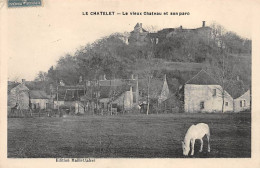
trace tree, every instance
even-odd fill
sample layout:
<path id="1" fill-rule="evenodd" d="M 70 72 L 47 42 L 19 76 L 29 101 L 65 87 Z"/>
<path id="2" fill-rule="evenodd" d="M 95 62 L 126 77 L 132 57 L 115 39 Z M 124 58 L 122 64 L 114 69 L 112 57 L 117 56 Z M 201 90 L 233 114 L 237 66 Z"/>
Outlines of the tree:
<path id="1" fill-rule="evenodd" d="M 9 79 L 8 77 L 8 81 L 15 82 L 19 82 L 20 80 L 20 76 L 17 75 L 13 77 L 9 80 Z"/>
<path id="2" fill-rule="evenodd" d="M 147 109 L 146 113 L 148 116 L 149 112 L 150 104 L 150 100 L 153 98 L 157 98 L 157 92 L 162 88 L 160 84 L 161 80 L 155 77 L 156 72 L 157 72 L 161 65 L 161 60 L 154 58 L 152 53 L 146 58 L 148 59 L 143 59 L 137 60 L 135 67 L 134 74 L 137 74 L 139 77 L 140 82 L 139 86 L 144 88 L 142 89 L 141 90 L 143 95 L 146 96 L 147 102 Z"/>
<path id="3" fill-rule="evenodd" d="M 118 34 L 113 34 L 98 40 L 93 43 L 88 45 L 84 48 L 78 51 L 75 56 L 76 56 L 79 67 L 79 72 L 87 78 L 92 80 L 97 78 L 100 75 L 106 74 L 107 78 L 114 78 L 116 77 L 123 78 L 129 75 L 129 69 L 131 65 L 132 61 L 132 53 L 131 48 L 129 48 L 124 39 L 124 35 Z"/>
<path id="4" fill-rule="evenodd" d="M 39 74 L 38 72 L 36 79 L 35 77 L 35 81 L 47 81 L 48 79 L 48 74 L 46 72 L 40 71 L 39 70 Z"/>
<path id="5" fill-rule="evenodd" d="M 222 101 L 222 113 L 224 113 L 224 108 L 225 98 L 229 98 L 229 94 L 227 92 L 228 89 L 233 86 L 235 78 L 237 77 L 238 73 L 239 72 L 236 72 L 239 68 L 233 60 L 228 54 L 225 48 L 220 48 L 219 51 L 221 51 L 217 54 L 216 54 L 215 58 L 207 70 L 214 78 L 216 81 L 221 87 L 216 87 L 216 88 L 220 93 L 221 94 L 216 94 L 216 96 L 221 97 Z"/>

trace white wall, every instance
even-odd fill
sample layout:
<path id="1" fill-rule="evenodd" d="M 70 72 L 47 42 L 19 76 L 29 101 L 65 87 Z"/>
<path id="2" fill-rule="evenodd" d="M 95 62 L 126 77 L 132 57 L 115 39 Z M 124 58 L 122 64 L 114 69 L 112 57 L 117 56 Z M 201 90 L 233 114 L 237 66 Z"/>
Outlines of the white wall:
<path id="1" fill-rule="evenodd" d="M 64 101 L 54 101 L 54 109 L 58 109 L 58 106 L 64 105 Z"/>
<path id="2" fill-rule="evenodd" d="M 223 103 L 221 95 L 222 89 L 220 85 L 200 85 L 186 84 L 184 90 L 184 106 L 185 112 L 193 113 L 198 112 L 221 112 L 222 110 L 222 103 Z M 233 110 L 233 99 L 226 91 L 225 93 L 224 108 L 224 112 L 232 112 Z M 203 100 L 204 102 L 204 109 L 200 109 L 200 104 Z M 213 89 L 216 89 L 216 96 L 213 96 Z M 225 105 L 226 102 L 228 102 L 228 106 Z"/>
<path id="3" fill-rule="evenodd" d="M 127 109 L 131 109 L 133 106 L 133 92 L 131 91 L 127 91 L 126 93 L 125 91 L 124 104 L 124 108 Z"/>
<path id="4" fill-rule="evenodd" d="M 123 106 L 124 104 L 124 108 L 127 110 L 131 109 L 133 106 L 133 93 L 130 89 L 130 91 L 127 91 L 125 92 L 121 95 L 115 100 L 112 102 L 118 104 L 119 106 Z"/>
<path id="5" fill-rule="evenodd" d="M 75 112 L 76 114 L 81 113 L 79 114 L 84 114 L 85 110 L 84 112 L 84 106 L 81 102 L 77 101 L 76 103 L 75 101 Z"/>
<path id="6" fill-rule="evenodd" d="M 241 96 L 234 100 L 234 112 L 238 112 L 243 111 L 247 109 L 250 109 L 250 90 L 249 90 L 246 92 Z M 241 108 L 240 101 L 241 101 L 245 100 L 243 101 L 245 101 L 245 106 L 244 104 Z"/>
<path id="7" fill-rule="evenodd" d="M 48 99 L 31 99 L 32 106 L 33 104 L 37 104 L 38 103 L 39 104 L 39 108 L 42 109 L 46 109 L 47 108 L 46 103 L 47 103 L 51 104 L 50 103 Z"/>

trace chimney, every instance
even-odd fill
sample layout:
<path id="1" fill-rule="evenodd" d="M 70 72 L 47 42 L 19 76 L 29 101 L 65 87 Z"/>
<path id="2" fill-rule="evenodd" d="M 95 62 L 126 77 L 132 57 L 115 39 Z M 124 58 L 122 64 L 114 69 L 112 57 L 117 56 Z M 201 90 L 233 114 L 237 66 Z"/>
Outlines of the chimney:
<path id="1" fill-rule="evenodd" d="M 24 79 L 22 79 L 22 84 L 25 84 L 26 80 Z"/>
<path id="2" fill-rule="evenodd" d="M 139 23 L 140 28 L 142 28 L 142 23 Z"/>
<path id="3" fill-rule="evenodd" d="M 180 27 L 181 31 L 182 29 L 182 24 Z"/>
<path id="4" fill-rule="evenodd" d="M 79 78 L 79 82 L 80 84 L 83 80 L 81 75 Z"/>
<path id="5" fill-rule="evenodd" d="M 205 21 L 202 21 L 202 27 L 205 27 Z"/>
<path id="6" fill-rule="evenodd" d="M 135 75 L 131 74 L 131 79 L 134 80 L 134 76 Z"/>

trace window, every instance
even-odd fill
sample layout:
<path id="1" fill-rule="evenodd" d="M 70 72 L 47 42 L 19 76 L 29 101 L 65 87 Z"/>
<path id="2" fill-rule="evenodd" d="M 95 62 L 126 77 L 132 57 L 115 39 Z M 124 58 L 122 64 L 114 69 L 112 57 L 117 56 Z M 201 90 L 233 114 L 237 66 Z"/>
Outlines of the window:
<path id="1" fill-rule="evenodd" d="M 204 101 L 203 101 L 201 102 L 200 103 L 200 109 L 204 109 Z"/>
<path id="2" fill-rule="evenodd" d="M 49 105 L 51 104 L 47 103 L 46 104 L 46 109 L 49 109 L 51 107 Z"/>
<path id="3" fill-rule="evenodd" d="M 100 105 L 103 110 L 104 108 L 104 104 L 105 103 L 101 102 Z"/>
<path id="4" fill-rule="evenodd" d="M 112 106 L 112 108 L 117 108 L 117 104 L 115 103 L 113 103 Z"/>
<path id="5" fill-rule="evenodd" d="M 245 107 L 246 105 L 246 101 L 245 100 L 241 100 L 240 103 L 240 107 Z"/>
<path id="6" fill-rule="evenodd" d="M 38 103 L 34 103 L 33 105 L 33 109 L 39 109 L 40 108 L 40 104 Z"/>
<path id="7" fill-rule="evenodd" d="M 225 102 L 225 106 L 228 106 L 228 102 Z"/>
<path id="8" fill-rule="evenodd" d="M 216 89 L 213 89 L 213 96 L 216 96 Z"/>

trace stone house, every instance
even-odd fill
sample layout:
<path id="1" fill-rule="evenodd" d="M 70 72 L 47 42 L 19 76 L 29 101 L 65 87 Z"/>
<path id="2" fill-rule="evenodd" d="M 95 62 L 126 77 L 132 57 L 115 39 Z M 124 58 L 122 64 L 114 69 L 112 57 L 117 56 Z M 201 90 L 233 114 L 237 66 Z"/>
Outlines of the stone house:
<path id="1" fill-rule="evenodd" d="M 45 109 L 49 107 L 50 107 L 50 99 L 46 92 L 42 90 L 35 90 L 40 87 L 42 87 L 36 84 L 40 84 L 40 82 L 26 81 L 24 80 L 26 79 L 22 79 L 22 83 L 8 83 L 8 107 L 11 108 L 18 106 L 15 108 L 20 109 L 26 110 L 30 108 L 35 109 Z"/>
<path id="2" fill-rule="evenodd" d="M 49 97 L 44 91 L 40 90 L 33 90 L 29 91 L 29 92 L 31 107 L 33 109 L 46 109 L 50 108 L 50 99 Z"/>
<path id="3" fill-rule="evenodd" d="M 166 78 L 166 74 L 163 78 L 154 78 L 150 79 L 149 94 L 149 113 L 153 113 L 157 112 L 165 106 L 164 103 L 169 97 L 170 96 L 170 92 Z M 141 79 L 139 83 L 140 83 L 140 99 L 139 104 L 141 107 L 141 113 L 145 113 L 147 109 L 148 103 L 147 104 L 148 89 L 148 85 L 147 87 L 148 82 L 147 79 Z"/>
<path id="4" fill-rule="evenodd" d="M 250 90 L 248 90 L 245 92 L 240 96 L 234 99 L 234 112 L 239 112 L 243 111 L 250 110 L 251 103 L 251 99 Z"/>
<path id="5" fill-rule="evenodd" d="M 81 101 L 81 97 L 85 95 L 85 87 L 82 85 L 71 86 L 67 86 L 63 85 L 65 86 L 58 86 L 58 91 L 54 94 L 53 103 L 54 109 L 58 109 L 58 107 L 63 106 L 65 106 L 69 108 L 74 108 L 77 101 Z"/>
<path id="6" fill-rule="evenodd" d="M 251 98 L 250 85 L 245 85 L 243 81 L 243 79 L 242 81 L 238 75 L 237 78 L 237 79 L 232 81 L 230 84 L 232 86 L 228 86 L 227 90 L 231 96 L 232 96 L 234 100 L 233 105 L 234 103 L 234 112 L 239 112 L 249 110 L 251 109 Z"/>
<path id="7" fill-rule="evenodd" d="M 201 71 L 188 81 L 185 83 L 184 88 L 184 111 L 190 113 L 195 113 L 200 112 L 204 113 L 209 112 L 222 112 L 222 104 L 223 106 L 223 110 L 225 112 L 233 112 L 233 99 L 231 95 L 226 91 L 222 89 L 222 88 L 206 71 L 202 70 Z M 224 91 L 224 106 L 223 101 L 222 94 Z"/>
<path id="8" fill-rule="evenodd" d="M 108 102 L 111 103 L 113 105 L 115 105 L 125 110 L 130 110 L 134 107 L 133 94 L 132 88 L 131 86 L 129 90 L 123 90 L 120 94 L 119 92 L 118 96 L 114 97 L 114 99 L 112 99 Z"/>
<path id="9" fill-rule="evenodd" d="M 99 105 L 100 109 L 106 111 L 110 110 L 112 104 L 112 108 L 116 108 L 120 110 L 120 109 L 129 110 L 138 105 L 139 97 L 138 78 L 134 78 L 132 74 L 131 79 L 118 79 L 108 80 L 104 79 L 99 81 L 98 83 L 99 87 L 96 93 L 100 96 L 98 97 Z"/>
<path id="10" fill-rule="evenodd" d="M 25 81 L 23 78 L 22 83 L 17 83 L 9 84 L 8 87 L 8 108 L 12 108 L 15 107 L 22 110 L 27 109 L 25 110 L 29 109 L 30 98 L 29 95 L 29 88 L 25 85 Z"/>

